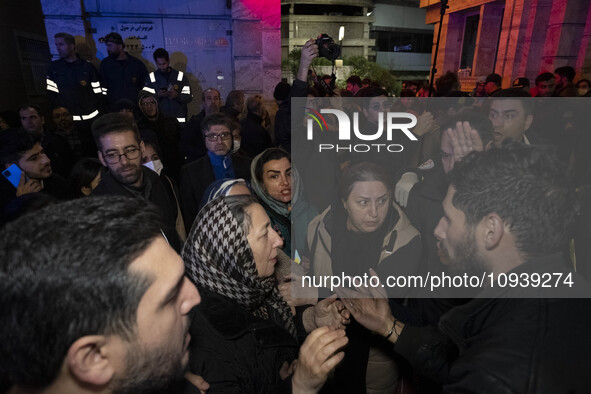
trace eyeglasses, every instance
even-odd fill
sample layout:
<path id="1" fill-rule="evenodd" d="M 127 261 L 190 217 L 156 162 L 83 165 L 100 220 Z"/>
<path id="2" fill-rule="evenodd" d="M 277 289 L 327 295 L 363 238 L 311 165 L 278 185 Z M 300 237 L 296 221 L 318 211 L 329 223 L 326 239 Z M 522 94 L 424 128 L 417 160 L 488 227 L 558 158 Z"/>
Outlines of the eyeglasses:
<path id="1" fill-rule="evenodd" d="M 224 133 L 216 134 L 209 134 L 205 135 L 206 139 L 211 142 L 215 142 L 219 139 L 217 138 L 221 138 L 221 140 L 228 140 L 232 138 L 232 134 L 228 132 L 222 132 Z"/>
<path id="2" fill-rule="evenodd" d="M 116 164 L 120 162 L 121 158 L 121 156 L 125 156 L 127 160 L 133 160 L 137 159 L 140 155 L 140 149 L 138 148 L 132 148 L 127 150 L 122 154 L 114 153 L 104 154 L 103 157 L 107 163 L 112 164 Z"/>

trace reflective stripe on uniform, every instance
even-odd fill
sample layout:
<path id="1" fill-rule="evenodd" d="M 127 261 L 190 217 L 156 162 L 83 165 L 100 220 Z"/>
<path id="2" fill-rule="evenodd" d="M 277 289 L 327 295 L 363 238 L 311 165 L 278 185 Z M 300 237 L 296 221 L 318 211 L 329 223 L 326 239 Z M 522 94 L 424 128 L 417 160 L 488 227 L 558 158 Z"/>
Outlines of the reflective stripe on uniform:
<path id="1" fill-rule="evenodd" d="M 188 86 L 183 86 L 181 93 L 182 94 L 191 94 L 190 89 L 190 87 Z"/>
<path id="2" fill-rule="evenodd" d="M 101 94 L 102 92 L 102 90 L 100 86 L 96 88 L 93 88 L 93 92 L 97 94 Z"/>
<path id="3" fill-rule="evenodd" d="M 183 75 L 184 75 L 182 71 L 178 71 L 177 81 L 182 81 Z"/>
<path id="4" fill-rule="evenodd" d="M 102 89 L 102 93 L 103 95 L 107 95 L 108 89 L 103 87 Z"/>
<path id="5" fill-rule="evenodd" d="M 100 111 L 96 110 L 91 113 L 86 115 L 74 115 L 73 118 L 74 121 L 78 121 L 87 120 L 91 119 L 95 117 L 100 113 L 98 112 Z"/>
<path id="6" fill-rule="evenodd" d="M 47 86 L 47 90 L 52 91 L 58 93 L 59 93 L 59 90 L 56 83 L 51 80 L 47 78 L 46 80 Z"/>
<path id="7" fill-rule="evenodd" d="M 155 94 L 156 94 L 155 89 L 147 87 L 144 87 L 143 90 L 150 93 Z"/>
<path id="8" fill-rule="evenodd" d="M 149 74 L 150 80 L 153 84 L 156 81 L 154 72 L 152 72 Z"/>
<path id="9" fill-rule="evenodd" d="M 91 82 L 91 85 L 93 88 L 100 87 L 100 82 L 98 81 L 94 81 L 96 82 Z"/>
<path id="10" fill-rule="evenodd" d="M 177 121 L 180 123 L 184 123 L 186 121 L 185 118 L 177 118 Z"/>

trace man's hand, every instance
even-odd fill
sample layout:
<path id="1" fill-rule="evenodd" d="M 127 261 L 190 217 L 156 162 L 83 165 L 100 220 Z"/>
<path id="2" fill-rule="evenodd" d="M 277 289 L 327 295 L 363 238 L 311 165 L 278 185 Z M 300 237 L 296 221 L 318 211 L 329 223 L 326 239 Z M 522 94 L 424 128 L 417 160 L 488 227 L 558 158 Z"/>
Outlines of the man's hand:
<path id="1" fill-rule="evenodd" d="M 157 96 L 160 97 L 167 97 L 169 95 L 169 91 L 164 88 L 157 90 Z"/>
<path id="2" fill-rule="evenodd" d="M 172 99 L 176 99 L 178 96 L 179 95 L 176 89 L 173 88 L 169 90 L 168 98 L 172 100 Z"/>
<path id="3" fill-rule="evenodd" d="M 328 326 L 334 329 L 338 329 L 343 328 L 350 323 L 350 312 L 345 307 L 343 303 L 339 300 L 337 300 L 336 294 L 319 302 L 314 308 L 314 322 L 317 327 Z"/>
<path id="4" fill-rule="evenodd" d="M 484 149 L 483 143 L 477 131 L 471 127 L 470 123 L 466 121 L 462 122 L 458 121 L 454 128 L 448 130 L 450 137 L 452 146 L 454 163 L 460 160 L 472 151 L 483 151 Z"/>
<path id="5" fill-rule="evenodd" d="M 186 372 L 185 374 L 185 378 L 192 384 L 199 389 L 202 394 L 205 394 L 210 387 L 210 386 L 201 376 L 197 375 L 194 374 L 190 372 Z"/>
<path id="6" fill-rule="evenodd" d="M 378 287 L 361 287 L 357 290 L 342 288 L 335 289 L 345 306 L 359 323 L 368 329 L 382 336 L 386 336 L 391 328 L 394 320 L 388 301 L 388 297 L 385 290 L 378 281 Z M 378 277 L 374 270 L 370 269 L 371 276 Z"/>
<path id="7" fill-rule="evenodd" d="M 313 60 L 313 59 L 317 57 L 319 52 L 318 47 L 315 42 L 315 39 L 309 39 L 302 48 L 299 68 L 297 76 L 297 80 L 298 79 L 305 82 L 307 81 L 308 71 Z"/>
<path id="8" fill-rule="evenodd" d="M 344 357 L 344 352 L 340 350 L 347 344 L 348 340 L 344 330 L 333 330 L 328 327 L 321 327 L 310 333 L 302 345 L 300 349 L 298 361 L 295 367 L 295 372 L 292 379 L 292 394 L 316 393 L 321 389 L 327 378 L 329 373 Z"/>
<path id="9" fill-rule="evenodd" d="M 418 181 L 418 177 L 416 173 L 412 172 L 406 172 L 401 176 L 400 180 L 396 183 L 395 190 L 395 199 L 398 204 L 403 207 L 407 207 L 408 199 L 409 195 L 412 188 Z"/>
<path id="10" fill-rule="evenodd" d="M 38 192 L 42 189 L 40 181 L 35 179 L 30 179 L 27 181 L 25 181 L 25 172 L 23 171 L 20 178 L 19 184 L 16 190 L 16 196 L 18 197 L 27 194 L 31 193 Z"/>
<path id="11" fill-rule="evenodd" d="M 428 134 L 436 130 L 439 126 L 435 121 L 433 116 L 430 112 L 426 111 L 418 116 L 416 125 L 413 129 L 414 134 L 420 137 L 424 135 Z"/>

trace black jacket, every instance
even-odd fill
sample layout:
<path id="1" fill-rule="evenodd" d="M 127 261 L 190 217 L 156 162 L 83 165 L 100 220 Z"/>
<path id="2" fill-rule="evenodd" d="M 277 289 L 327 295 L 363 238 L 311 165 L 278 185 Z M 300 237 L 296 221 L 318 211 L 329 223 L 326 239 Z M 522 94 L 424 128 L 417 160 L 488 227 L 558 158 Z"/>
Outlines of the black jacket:
<path id="1" fill-rule="evenodd" d="M 125 98 L 135 102 L 139 91 L 143 89 L 148 73 L 146 67 L 139 59 L 126 53 L 126 58 L 122 61 L 107 57 L 102 60 L 100 66 L 100 73 L 103 83 L 103 87 L 106 92 L 107 108 L 116 102 L 117 100 Z"/>
<path id="2" fill-rule="evenodd" d="M 271 137 L 262 125 L 262 118 L 256 114 L 248 113 L 247 117 L 241 121 L 241 149 L 250 157 L 254 157 L 268 148 L 272 147 Z"/>
<path id="3" fill-rule="evenodd" d="M 89 62 L 78 57 L 76 61 L 70 63 L 63 59 L 56 60 L 51 63 L 47 72 L 47 94 L 53 107 L 60 106 L 66 107 L 74 116 L 89 115 L 95 111 L 101 109 L 102 99 L 102 92 L 99 74 L 95 67 Z"/>
<path id="4" fill-rule="evenodd" d="M 291 392 L 291 380 L 280 381 L 279 371 L 284 361 L 290 363 L 297 358 L 299 344 L 285 329 L 270 320 L 261 320 L 229 299 L 200 287 L 201 302 L 194 310 L 195 312 L 190 331 L 191 336 L 190 351 L 190 371 L 203 377 L 210 385 L 210 393 L 262 393 Z"/>
<path id="5" fill-rule="evenodd" d="M 187 234 L 189 234 L 194 220 L 199 210 L 199 205 L 205 191 L 210 184 L 216 180 L 213 168 L 208 155 L 196 161 L 188 164 L 182 167 L 180 177 L 181 209 L 182 209 L 184 222 Z M 251 159 L 232 154 L 232 161 L 236 178 L 242 178 L 248 181 L 250 180 L 250 167 Z"/>
<path id="6" fill-rule="evenodd" d="M 477 298 L 462 306 L 456 307 L 442 317 L 438 327 L 405 327 L 395 346 L 395 350 L 409 360 L 419 370 L 443 384 L 443 392 L 448 393 L 586 393 L 591 392 L 591 376 L 588 371 L 591 360 L 591 337 L 588 332 L 591 325 L 591 299 L 557 299 L 541 298 L 546 294 L 531 288 L 487 289 Z M 535 267 L 536 272 L 557 272 L 563 269 L 561 254 L 556 254 L 523 264 L 512 271 L 516 273 L 531 272 L 528 268 Z M 574 284 L 581 282 L 583 278 L 573 275 Z M 530 297 L 536 294 L 537 298 L 517 298 L 522 296 Z"/>
<path id="7" fill-rule="evenodd" d="M 180 252 L 181 244 L 176 229 L 176 225 L 177 205 L 165 187 L 157 173 L 141 165 L 143 173 L 143 192 L 136 192 L 118 182 L 106 168 L 101 169 L 101 180 L 99 184 L 92 193 L 92 196 L 109 195 L 117 195 L 140 198 L 143 198 L 155 204 L 159 209 L 162 216 L 163 224 L 163 231 L 170 245 L 178 252 Z"/>

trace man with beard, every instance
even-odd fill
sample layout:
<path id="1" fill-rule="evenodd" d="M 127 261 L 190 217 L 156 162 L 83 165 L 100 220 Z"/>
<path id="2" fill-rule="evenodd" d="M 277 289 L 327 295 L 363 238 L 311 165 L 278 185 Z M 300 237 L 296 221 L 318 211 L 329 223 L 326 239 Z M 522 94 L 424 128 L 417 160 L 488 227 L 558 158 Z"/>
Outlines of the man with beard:
<path id="1" fill-rule="evenodd" d="M 587 371 L 590 359 L 588 351 L 591 345 L 588 329 L 591 324 L 590 286 L 580 276 L 572 272 L 565 256 L 576 215 L 574 190 L 565 175 L 567 169 L 548 148 L 508 142 L 501 147 L 471 154 L 458 163 L 450 173 L 450 185 L 443 203 L 444 215 L 435 231 L 441 248 L 448 255 L 453 273 L 462 275 L 474 273 L 487 279 L 481 288 L 476 287 L 477 297 L 464 305 L 452 309 L 442 316 L 437 327 L 414 327 L 400 323 L 391 313 L 386 300 L 381 297 L 382 289 L 369 289 L 373 299 L 344 299 L 345 305 L 360 323 L 394 343 L 396 352 L 408 359 L 415 368 L 439 382 L 445 392 L 529 393 L 587 392 L 591 384 L 591 378 Z M 526 281 L 545 274 L 561 279 L 549 286 Z M 515 286 L 503 283 L 504 276 L 524 279 Z"/>
<path id="2" fill-rule="evenodd" d="M 175 228 L 176 224 L 177 208 L 176 203 L 166 190 L 157 173 L 142 165 L 141 160 L 144 153 L 144 144 L 141 140 L 137 126 L 126 116 L 119 113 L 111 113 L 103 116 L 93 123 L 92 130 L 98 149 L 98 157 L 104 167 L 101 171 L 101 181 L 93 191 L 92 196 L 103 195 L 120 195 L 144 199 L 153 203 L 159 208 L 163 221 L 163 232 L 171 246 L 176 250 L 180 251 L 180 240 Z"/>
<path id="3" fill-rule="evenodd" d="M 66 181 L 60 176 L 53 173 L 49 158 L 45 153 L 39 139 L 29 133 L 22 130 L 10 129 L 0 133 L 0 171 L 6 170 L 14 164 L 21 170 L 20 181 L 16 189 L 4 176 L 0 177 L 0 212 L 10 200 L 23 195 L 31 193 L 41 192 L 58 199 L 66 199 L 68 195 L 68 189 Z"/>
<path id="4" fill-rule="evenodd" d="M 198 208 L 204 193 L 208 186 L 217 179 L 230 178 L 236 179 L 241 178 L 249 181 L 251 177 L 250 173 L 251 159 L 243 156 L 232 153 L 232 133 L 233 123 L 232 119 L 222 113 L 218 112 L 205 117 L 202 123 L 203 135 L 207 149 L 207 155 L 196 161 L 185 165 L 181 170 L 180 181 L 181 203 L 187 235 L 190 231 L 194 220 L 199 210 Z"/>
<path id="5" fill-rule="evenodd" d="M 192 101 L 193 97 L 187 77 L 183 72 L 170 67 L 170 61 L 168 52 L 162 48 L 159 48 L 154 51 L 153 57 L 157 66 L 157 70 L 148 74 L 143 90 L 157 96 L 160 109 L 165 114 L 176 117 L 180 123 L 185 123 L 187 119 L 187 104 Z"/>
<path id="6" fill-rule="evenodd" d="M 78 133 L 78 129 L 73 121 L 73 116 L 67 108 L 63 107 L 55 107 L 52 112 L 52 117 L 54 122 L 57 127 L 55 134 L 65 138 L 77 159 L 81 158 L 83 154 L 82 149 L 82 145 Z"/>
<path id="7" fill-rule="evenodd" d="M 184 275 L 184 266 L 180 257 L 169 245 L 161 232 L 160 215 L 156 207 L 143 200 L 112 196 L 77 200 L 51 206 L 24 216 L 5 227 L 0 242 L 0 320 L 0 334 L 3 339 L 0 343 L 0 392 L 7 388 L 9 393 L 150 393 L 170 386 L 182 377 L 189 358 L 189 311 L 201 301 L 196 287 Z"/>
<path id="8" fill-rule="evenodd" d="M 106 94 L 106 103 L 108 111 L 114 103 L 123 98 L 135 101 L 139 92 L 143 87 L 148 74 L 146 67 L 140 60 L 124 51 L 125 45 L 121 36 L 117 32 L 113 32 L 106 35 L 104 39 L 108 55 L 101 62 L 99 70 L 103 84 L 102 86 L 103 94 Z"/>

